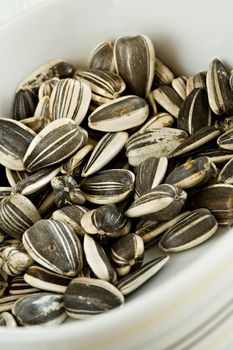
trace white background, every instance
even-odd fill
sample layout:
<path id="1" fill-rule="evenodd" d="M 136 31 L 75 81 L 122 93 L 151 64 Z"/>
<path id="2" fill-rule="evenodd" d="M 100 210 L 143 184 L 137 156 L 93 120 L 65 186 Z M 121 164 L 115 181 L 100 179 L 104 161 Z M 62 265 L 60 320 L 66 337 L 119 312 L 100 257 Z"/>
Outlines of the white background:
<path id="1" fill-rule="evenodd" d="M 0 0 L 0 24 L 6 21 L 19 14 L 27 9 L 31 7 L 39 4 L 46 1 L 47 0 Z"/>

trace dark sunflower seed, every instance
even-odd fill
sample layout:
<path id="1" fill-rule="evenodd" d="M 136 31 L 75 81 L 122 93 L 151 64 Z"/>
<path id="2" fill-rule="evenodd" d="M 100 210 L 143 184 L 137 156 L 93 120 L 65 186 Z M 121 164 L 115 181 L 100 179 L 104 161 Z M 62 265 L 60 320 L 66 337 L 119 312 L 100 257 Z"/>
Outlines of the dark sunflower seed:
<path id="1" fill-rule="evenodd" d="M 113 43 L 110 41 L 103 41 L 98 44 L 93 50 L 90 55 L 88 65 L 90 68 L 99 69 L 115 72 L 115 65 L 113 51 Z"/>
<path id="2" fill-rule="evenodd" d="M 169 86 L 164 85 L 154 90 L 153 93 L 155 101 L 160 105 L 169 113 L 176 118 L 178 118 L 179 111 L 183 102 L 183 100 L 173 88 Z"/>

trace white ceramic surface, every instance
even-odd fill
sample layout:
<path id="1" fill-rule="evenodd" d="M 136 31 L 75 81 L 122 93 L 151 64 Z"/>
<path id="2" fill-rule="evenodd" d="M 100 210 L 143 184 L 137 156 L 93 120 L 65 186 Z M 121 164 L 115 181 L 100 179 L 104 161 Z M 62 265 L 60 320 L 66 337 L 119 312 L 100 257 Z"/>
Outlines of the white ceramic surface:
<path id="1" fill-rule="evenodd" d="M 158 56 L 174 69 L 176 74 L 190 74 L 206 69 L 211 59 L 215 57 L 222 57 L 228 65 L 233 66 L 233 59 L 231 42 L 233 29 L 232 14 L 233 5 L 231 1 L 209 0 L 186 1 L 182 0 L 146 0 L 142 1 L 130 0 L 51 0 L 45 4 L 29 11 L 0 27 L 0 117 L 10 117 L 12 98 L 17 83 L 34 68 L 52 58 L 62 57 L 78 65 L 83 65 L 95 44 L 104 39 L 113 39 L 120 35 L 139 33 L 148 34 L 153 39 Z M 233 230 L 229 229 L 220 231 L 213 239 L 190 251 L 172 255 L 168 264 L 157 276 L 132 296 L 124 306 L 89 320 L 67 323 L 57 328 L 45 329 L 0 329 L 0 350 L 14 350 L 136 350 L 233 349 Z M 153 248 L 150 255 L 157 256 L 162 253 Z"/>

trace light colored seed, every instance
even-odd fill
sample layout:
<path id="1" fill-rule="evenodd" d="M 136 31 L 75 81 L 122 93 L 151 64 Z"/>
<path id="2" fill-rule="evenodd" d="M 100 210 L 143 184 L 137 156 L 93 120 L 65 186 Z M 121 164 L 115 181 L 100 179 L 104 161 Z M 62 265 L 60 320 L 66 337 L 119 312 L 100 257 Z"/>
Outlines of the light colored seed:
<path id="1" fill-rule="evenodd" d="M 199 88 L 203 88 L 206 89 L 206 72 L 201 72 L 199 73 L 189 77 L 187 80 L 186 88 L 186 92 L 187 96 L 191 93 L 193 89 Z"/>
<path id="2" fill-rule="evenodd" d="M 64 303 L 66 312 L 70 317 L 78 319 L 83 319 L 106 311 L 119 306 L 124 303 L 124 297 L 122 293 L 114 286 L 108 282 L 100 279 L 96 279 L 84 277 L 80 278 L 74 278 L 69 285 L 65 293 L 64 298 Z"/>
<path id="3" fill-rule="evenodd" d="M 165 85 L 170 85 L 172 82 L 174 78 L 174 74 L 166 64 L 156 57 L 155 59 L 154 70 L 154 85 L 158 86 Z"/>
<path id="4" fill-rule="evenodd" d="M 19 249 L 12 247 L 4 247 L 3 251 L 0 252 L 0 268 L 10 276 L 14 276 L 22 274 L 33 262 L 32 258 L 25 252 L 19 250 Z"/>
<path id="5" fill-rule="evenodd" d="M 92 150 L 94 146 L 90 144 L 87 144 L 84 146 L 76 153 L 64 163 L 63 164 L 61 168 L 61 173 L 64 174 L 76 175 L 77 169 L 81 165 L 82 165 L 86 158 L 86 157 L 91 150 L 92 152 Z"/>
<path id="6" fill-rule="evenodd" d="M 10 168 L 5 168 L 6 174 L 7 179 L 11 187 L 14 188 L 17 183 L 22 180 L 26 178 L 26 177 L 30 175 L 30 173 L 26 171 L 17 171 L 9 169 Z"/>
<path id="7" fill-rule="evenodd" d="M 50 97 L 52 92 L 54 88 L 59 82 L 59 78 L 55 77 L 54 78 L 47 80 L 43 83 L 41 85 L 39 89 L 38 94 L 39 100 L 40 100 L 46 96 Z"/>
<path id="8" fill-rule="evenodd" d="M 233 151 L 233 129 L 232 129 L 219 136 L 219 138 L 217 140 L 219 147 L 228 150 Z"/>
<path id="9" fill-rule="evenodd" d="M 187 193 L 181 189 L 180 189 L 175 186 L 166 184 L 162 184 L 155 187 L 134 201 L 132 205 L 130 206 L 126 212 L 126 216 L 131 217 L 141 217 L 152 213 L 155 220 L 164 221 L 169 220 L 175 217 L 180 211 L 184 204 L 187 197 Z"/>
<path id="10" fill-rule="evenodd" d="M 50 102 L 50 97 L 46 95 L 39 100 L 39 101 L 36 108 L 34 113 L 34 117 L 43 117 L 42 121 L 43 120 L 45 125 L 42 125 L 41 129 L 47 124 L 51 121 L 51 117 L 49 108 Z"/>
<path id="11" fill-rule="evenodd" d="M 128 132 L 119 132 L 117 133 L 108 133 L 103 136 L 97 144 L 92 152 L 88 161 L 84 167 L 82 172 L 82 176 L 85 177 L 89 176 L 97 172 L 112 160 L 123 148 L 128 138 Z"/>
<path id="12" fill-rule="evenodd" d="M 219 173 L 218 178 L 218 182 L 222 182 L 228 184 L 233 184 L 233 158 L 226 163 Z"/>
<path id="13" fill-rule="evenodd" d="M 23 244 L 29 255 L 37 262 L 44 267 L 59 274 L 70 276 L 74 276 L 82 269 L 83 263 L 83 258 L 82 247 L 78 237 L 70 227 L 59 221 L 48 219 L 46 220 L 40 220 L 23 234 Z"/>
<path id="14" fill-rule="evenodd" d="M 148 117 L 149 109 L 148 105 L 146 101 L 140 97 L 132 95 L 127 96 L 119 97 L 110 102 L 96 108 L 91 114 L 88 118 L 88 125 L 91 129 L 108 132 L 115 132 L 127 130 L 143 124 Z"/>
<path id="15" fill-rule="evenodd" d="M 119 37 L 116 41 L 114 45 L 114 56 L 116 68 L 117 73 L 123 78 L 127 85 L 130 91 L 134 94 L 141 97 L 147 97 L 149 94 L 153 80 L 154 75 L 155 57 L 155 52 L 153 43 L 149 37 L 144 35 L 139 35 L 135 36 L 125 36 Z"/>
<path id="16" fill-rule="evenodd" d="M 154 129 L 166 127 L 172 127 L 174 123 L 175 119 L 175 118 L 168 113 L 164 112 L 161 112 L 150 118 L 146 122 L 139 130 L 139 132 L 143 132 L 144 130 L 153 131 Z"/>
<path id="17" fill-rule="evenodd" d="M 23 297 L 16 301 L 13 306 L 12 311 L 17 320 L 20 325 L 29 327 L 30 326 L 53 326 L 61 324 L 66 318 L 66 315 L 62 295 L 43 292 L 39 293 L 35 293 L 34 295 L 28 295 Z"/>
<path id="18" fill-rule="evenodd" d="M 17 324 L 13 316 L 10 312 L 2 312 L 0 315 L 0 327 L 3 326 L 12 328 L 13 327 L 17 327 Z"/>
<path id="19" fill-rule="evenodd" d="M 187 77 L 185 76 L 181 76 L 172 80 L 171 84 L 173 88 L 184 101 L 187 96 L 186 91 Z"/>
<path id="20" fill-rule="evenodd" d="M 39 291 L 39 289 L 33 287 L 26 282 L 25 281 L 23 276 L 17 276 L 12 278 L 9 288 L 9 294 L 12 295 L 25 294 L 37 292 Z"/>
<path id="21" fill-rule="evenodd" d="M 135 271 L 122 278 L 115 284 L 117 288 L 121 291 L 123 295 L 127 295 L 131 293 L 140 287 L 156 274 L 168 261 L 170 256 L 166 255 L 165 255 L 152 260 L 146 263 L 138 269 Z"/>
<path id="22" fill-rule="evenodd" d="M 52 272 L 40 266 L 30 266 L 27 270 L 23 277 L 27 284 L 34 287 L 34 289 L 38 289 L 36 290 L 42 289 L 48 291 L 59 293 L 64 293 L 67 287 L 71 280 L 71 278 Z"/>
<path id="23" fill-rule="evenodd" d="M 66 78 L 68 79 L 62 79 L 54 88 L 51 95 L 50 100 L 50 113 L 53 120 L 64 118 L 69 118 L 75 121 L 79 125 L 84 118 L 87 112 L 90 103 L 91 97 L 91 90 L 89 85 L 82 81 Z"/>
<path id="24" fill-rule="evenodd" d="M 154 90 L 153 93 L 155 101 L 160 105 L 169 113 L 176 118 L 178 118 L 179 111 L 182 104 L 183 100 L 173 88 L 169 86 L 164 85 Z"/>
<path id="25" fill-rule="evenodd" d="M 182 219 L 171 228 L 165 232 L 161 239 L 159 243 L 159 247 L 163 250 L 167 252 L 177 252 L 189 249 L 198 245 L 202 243 L 208 239 L 216 232 L 218 228 L 218 224 L 215 218 L 208 209 L 201 208 L 193 211 L 184 218 Z"/>

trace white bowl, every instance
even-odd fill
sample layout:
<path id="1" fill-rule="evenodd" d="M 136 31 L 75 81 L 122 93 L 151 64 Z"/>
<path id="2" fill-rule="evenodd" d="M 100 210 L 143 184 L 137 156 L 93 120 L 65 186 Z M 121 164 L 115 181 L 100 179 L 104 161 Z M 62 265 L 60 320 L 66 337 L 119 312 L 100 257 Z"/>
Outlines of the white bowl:
<path id="1" fill-rule="evenodd" d="M 228 1 L 206 0 L 187 1 L 183 0 L 146 0 L 142 1 L 128 0 L 59 0 L 51 1 L 20 16 L 0 27 L 0 80 L 1 84 L 0 97 L 0 117 L 10 117 L 11 104 L 16 85 L 31 71 L 39 65 L 53 58 L 62 57 L 78 65 L 84 65 L 91 50 L 100 40 L 113 39 L 120 35 L 144 33 L 150 36 L 155 44 L 157 55 L 173 68 L 176 74 L 190 74 L 205 70 L 213 57 L 221 57 L 227 64 L 233 64 L 231 31 L 233 31 L 232 12 L 232 3 Z M 10 329 L 0 328 L 0 349 L 5 350 L 44 350 L 48 349 L 65 350 L 115 350 L 210 349 L 233 349 L 233 343 L 233 234 L 232 229 L 222 230 L 207 242 L 196 248 L 182 253 L 172 254 L 169 262 L 159 274 L 134 294 L 124 306 L 88 320 L 71 322 L 56 328 Z M 155 249 L 151 253 L 154 257 L 162 253 Z"/>

